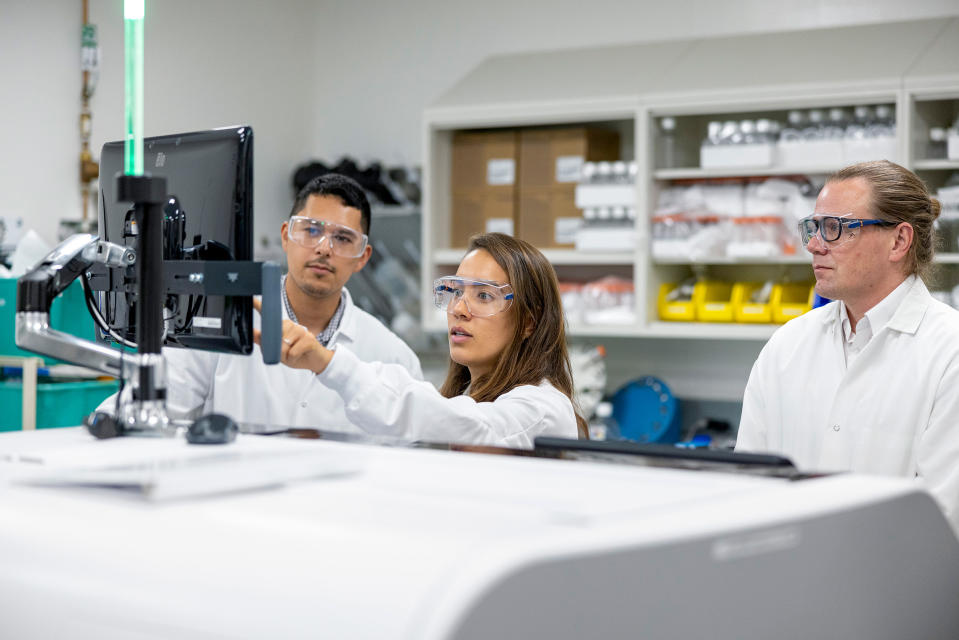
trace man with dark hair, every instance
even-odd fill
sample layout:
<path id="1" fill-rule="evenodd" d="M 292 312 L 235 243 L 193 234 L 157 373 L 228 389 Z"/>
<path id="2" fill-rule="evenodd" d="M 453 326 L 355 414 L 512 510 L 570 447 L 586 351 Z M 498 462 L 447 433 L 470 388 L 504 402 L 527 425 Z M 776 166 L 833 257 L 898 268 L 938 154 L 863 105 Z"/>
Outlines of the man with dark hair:
<path id="1" fill-rule="evenodd" d="M 934 495 L 955 530 L 959 533 L 959 312 L 933 298 L 921 279 L 929 272 L 934 253 L 934 224 L 941 207 L 914 173 L 889 161 L 878 161 L 849 166 L 829 178 L 817 199 L 813 214 L 799 223 L 803 244 L 811 254 L 817 294 L 835 301 L 792 320 L 776 332 L 763 349 L 752 370 L 745 392 L 736 450 L 775 452 L 789 456 L 800 468 L 812 471 L 849 471 L 916 478 Z"/>
<path id="2" fill-rule="evenodd" d="M 423 378 L 418 358 L 406 344 L 372 316 L 355 306 L 345 286 L 351 275 L 366 266 L 373 249 L 369 246 L 370 206 L 365 194 L 356 182 L 342 175 L 329 174 L 312 179 L 297 195 L 288 220 L 281 227 L 282 246 L 287 256 L 288 273 L 282 284 L 283 317 L 306 327 L 325 347 L 344 345 L 362 360 L 399 364 L 418 378 Z M 241 422 L 287 426 L 314 427 L 339 431 L 359 431 L 348 422 L 340 396 L 316 381 L 313 373 L 284 366 L 264 366 L 258 345 L 249 357 L 188 350 L 164 349 L 168 362 L 168 408 L 172 417 L 191 417 L 211 412 L 224 413 Z"/>

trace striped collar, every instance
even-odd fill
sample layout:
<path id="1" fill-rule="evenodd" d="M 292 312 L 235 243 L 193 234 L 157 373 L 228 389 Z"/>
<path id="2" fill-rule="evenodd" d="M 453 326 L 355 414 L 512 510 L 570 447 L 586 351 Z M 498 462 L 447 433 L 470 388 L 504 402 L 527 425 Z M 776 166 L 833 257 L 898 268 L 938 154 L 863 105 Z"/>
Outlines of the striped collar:
<path id="1" fill-rule="evenodd" d="M 333 336 L 339 327 L 346 307 L 345 294 L 345 290 L 341 290 L 340 302 L 336 310 L 325 328 L 321 333 L 316 335 L 316 338 L 324 347 L 328 345 Z M 299 323 L 288 298 L 285 284 L 287 276 L 284 276 L 281 286 L 281 291 L 283 303 L 287 314 L 290 320 L 298 324 Z"/>

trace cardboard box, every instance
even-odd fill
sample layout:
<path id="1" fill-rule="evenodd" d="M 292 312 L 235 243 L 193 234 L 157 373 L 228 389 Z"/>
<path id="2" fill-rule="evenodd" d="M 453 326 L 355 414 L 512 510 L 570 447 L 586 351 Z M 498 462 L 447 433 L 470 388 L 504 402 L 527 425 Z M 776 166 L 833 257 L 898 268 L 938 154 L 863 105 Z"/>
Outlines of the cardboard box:
<path id="1" fill-rule="evenodd" d="M 583 223 L 582 211 L 575 206 L 575 184 L 565 187 L 525 187 L 520 189 L 519 210 L 519 237 L 539 248 L 574 248 L 576 235 Z"/>
<path id="2" fill-rule="evenodd" d="M 460 191 L 453 194 L 451 213 L 451 248 L 467 247 L 470 236 L 482 233 L 497 232 L 515 235 L 515 190 L 511 189 L 498 192 L 477 189 L 469 191 Z"/>
<path id="3" fill-rule="evenodd" d="M 451 225 L 450 248 L 466 247 L 470 237 L 475 234 L 495 231 L 514 234 L 516 226 L 516 210 L 518 134 L 514 129 L 484 132 L 459 132 L 454 134 L 452 142 L 451 191 Z"/>
<path id="4" fill-rule="evenodd" d="M 551 129 L 533 129 L 521 131 L 519 139 L 519 179 L 518 236 L 540 248 L 574 248 L 576 232 L 582 222 L 582 213 L 575 205 L 575 188 L 580 176 L 582 164 L 587 161 L 614 160 L 619 159 L 619 134 L 614 131 L 582 127 Z"/>

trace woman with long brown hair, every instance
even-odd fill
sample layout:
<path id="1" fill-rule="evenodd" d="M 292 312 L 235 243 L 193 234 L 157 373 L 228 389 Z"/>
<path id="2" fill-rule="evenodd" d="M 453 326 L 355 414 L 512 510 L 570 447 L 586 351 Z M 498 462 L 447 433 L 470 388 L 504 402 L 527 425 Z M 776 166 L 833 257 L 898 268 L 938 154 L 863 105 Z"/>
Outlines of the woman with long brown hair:
<path id="1" fill-rule="evenodd" d="M 313 370 L 321 382 L 341 394 L 349 420 L 367 432 L 438 441 L 531 447 L 536 436 L 586 437 L 586 423 L 577 413 L 572 402 L 573 388 L 566 343 L 564 318 L 555 270 L 541 252 L 528 243 L 503 234 L 474 235 L 455 275 L 439 278 L 434 282 L 433 301 L 447 312 L 451 364 L 440 392 L 428 383 L 414 379 L 400 366 L 363 362 L 343 347 L 333 351 L 324 348 L 305 327 L 284 320 L 281 359 L 288 366 Z"/>

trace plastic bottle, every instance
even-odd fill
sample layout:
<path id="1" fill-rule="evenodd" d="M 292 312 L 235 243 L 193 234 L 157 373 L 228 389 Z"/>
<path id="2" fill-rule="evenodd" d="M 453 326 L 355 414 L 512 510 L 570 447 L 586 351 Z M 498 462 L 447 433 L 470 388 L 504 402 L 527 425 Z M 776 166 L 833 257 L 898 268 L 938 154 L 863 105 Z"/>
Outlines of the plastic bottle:
<path id="1" fill-rule="evenodd" d="M 592 162 L 584 162 L 581 169 L 581 183 L 588 184 L 594 182 L 597 171 L 596 163 Z"/>
<path id="2" fill-rule="evenodd" d="M 597 164 L 597 169 L 594 182 L 597 184 L 610 184 L 612 181 L 612 164 L 607 161 L 602 161 Z"/>
<path id="3" fill-rule="evenodd" d="M 731 120 L 724 122 L 720 134 L 719 145 L 736 144 L 741 143 L 742 139 L 739 123 Z"/>
<path id="4" fill-rule="evenodd" d="M 802 139 L 802 132 L 807 122 L 805 115 L 800 110 L 790 110 L 787 115 L 787 125 L 782 131 L 780 138 L 782 142 L 796 142 Z"/>
<path id="5" fill-rule="evenodd" d="M 810 109 L 808 115 L 808 122 L 802 131 L 802 139 L 805 141 L 813 141 L 822 139 L 824 132 L 824 127 L 825 115 L 821 109 Z"/>
<path id="6" fill-rule="evenodd" d="M 845 135 L 845 131 L 848 121 L 845 110 L 841 108 L 831 108 L 828 113 L 828 120 L 823 129 L 823 137 L 827 139 L 842 139 Z"/>
<path id="7" fill-rule="evenodd" d="M 895 113 L 893 107 L 889 105 L 877 105 L 875 108 L 875 119 L 871 128 L 873 133 L 873 137 L 892 137 L 896 135 Z"/>
<path id="8" fill-rule="evenodd" d="M 589 435 L 591 440 L 617 440 L 621 439 L 619 426 L 613 417 L 613 407 L 611 402 L 607 401 L 602 401 L 596 407 L 593 418 L 589 423 Z"/>
<path id="9" fill-rule="evenodd" d="M 611 172 L 612 170 L 612 183 L 617 184 L 627 184 L 629 179 L 628 172 L 628 168 L 625 162 L 621 161 L 612 162 Z"/>
<path id="10" fill-rule="evenodd" d="M 947 132 L 945 128 L 941 127 L 932 127 L 929 131 L 929 139 L 927 145 L 926 157 L 929 159 L 945 159 L 947 154 Z"/>
<path id="11" fill-rule="evenodd" d="M 703 141 L 702 146 L 715 146 L 720 143 L 722 128 L 723 126 L 721 122 L 717 121 L 710 121 L 707 126 L 707 136 Z"/>
<path id="12" fill-rule="evenodd" d="M 775 142 L 778 133 L 774 126 L 775 123 L 771 120 L 763 118 L 756 121 L 756 134 L 757 142 L 764 144 L 771 144 Z"/>
<path id="13" fill-rule="evenodd" d="M 854 115 L 853 120 L 848 123 L 846 127 L 845 136 L 846 140 L 861 140 L 867 138 L 867 128 L 874 118 L 874 113 L 871 107 L 864 105 L 859 105 L 854 108 Z"/>
<path id="14" fill-rule="evenodd" d="M 660 119 L 660 127 L 659 156 L 657 160 L 657 166 L 660 168 L 673 168 L 679 166 L 678 161 L 678 152 L 676 136 L 676 123 L 674 118 L 670 117 L 664 117 Z"/>

